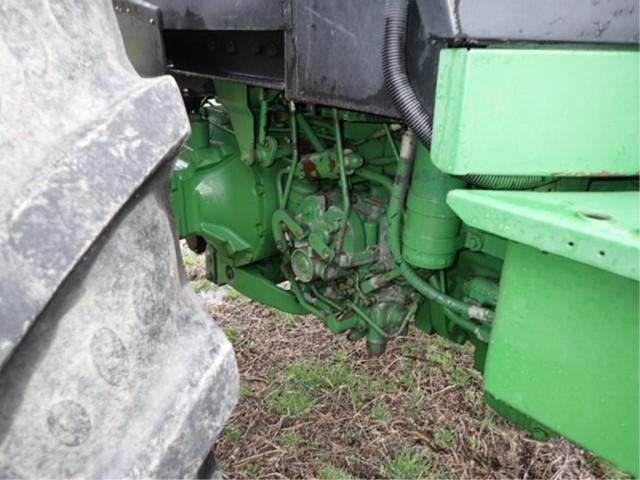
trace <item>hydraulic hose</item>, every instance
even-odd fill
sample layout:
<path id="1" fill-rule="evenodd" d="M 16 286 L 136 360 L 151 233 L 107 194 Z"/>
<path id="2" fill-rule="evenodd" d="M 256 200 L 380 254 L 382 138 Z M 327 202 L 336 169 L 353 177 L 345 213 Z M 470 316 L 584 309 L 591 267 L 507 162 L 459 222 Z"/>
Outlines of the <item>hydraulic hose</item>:
<path id="1" fill-rule="evenodd" d="M 432 286 L 421 277 L 404 261 L 401 264 L 401 270 L 406 280 L 417 290 L 428 299 L 437 303 L 455 313 L 459 314 L 485 322 L 492 321 L 494 315 L 492 311 L 488 309 L 474 305 L 467 304 L 441 292 Z"/>
<path id="2" fill-rule="evenodd" d="M 491 326 L 487 324 L 478 324 L 472 321 L 454 313 L 450 310 L 443 307 L 443 311 L 446 318 L 459 327 L 475 335 L 480 340 L 487 343 L 490 339 Z M 442 292 L 446 294 L 446 281 L 444 271 L 438 271 L 438 278 L 434 274 L 428 279 L 430 284 Z"/>
<path id="3" fill-rule="evenodd" d="M 370 181 L 375 182 L 381 185 L 391 194 L 393 191 L 393 182 L 390 178 L 383 174 L 367 168 L 363 167 L 355 171 L 357 176 Z"/>
<path id="4" fill-rule="evenodd" d="M 432 118 L 425 110 L 410 84 L 406 71 L 406 58 L 405 54 L 407 22 L 409 0 L 386 0 L 384 18 L 384 42 L 382 58 L 383 73 L 385 85 L 396 109 L 407 124 L 415 133 L 420 140 L 426 147 L 430 149 L 432 134 Z"/>

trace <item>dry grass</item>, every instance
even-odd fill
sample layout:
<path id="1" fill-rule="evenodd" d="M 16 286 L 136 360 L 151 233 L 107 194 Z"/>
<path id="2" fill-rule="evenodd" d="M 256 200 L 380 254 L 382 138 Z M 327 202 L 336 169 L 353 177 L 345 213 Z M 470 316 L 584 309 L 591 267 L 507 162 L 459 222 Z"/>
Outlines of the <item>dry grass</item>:
<path id="1" fill-rule="evenodd" d="M 234 345 L 241 374 L 241 399 L 216 447 L 216 457 L 226 477 L 231 478 L 449 478 L 619 478 L 619 472 L 586 452 L 561 439 L 542 444 L 493 413 L 483 402 L 481 377 L 472 367 L 472 352 L 469 347 L 455 345 L 417 331 L 392 343 L 381 358 L 369 358 L 363 342 L 352 343 L 327 331 L 316 318 L 285 315 L 210 285 L 202 288 L 203 267 L 187 253 L 187 270 L 212 314 L 227 333 Z"/>

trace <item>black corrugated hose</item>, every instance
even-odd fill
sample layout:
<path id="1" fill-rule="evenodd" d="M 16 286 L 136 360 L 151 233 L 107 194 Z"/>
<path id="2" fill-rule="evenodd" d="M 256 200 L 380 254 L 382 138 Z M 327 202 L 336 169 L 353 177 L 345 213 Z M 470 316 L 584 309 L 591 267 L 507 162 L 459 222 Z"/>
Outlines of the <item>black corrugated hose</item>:
<path id="1" fill-rule="evenodd" d="M 421 142 L 429 149 L 431 148 L 432 132 L 432 119 L 416 95 L 408 79 L 406 67 L 406 35 L 409 0 L 386 0 L 385 8 L 384 39 L 382 58 L 383 73 L 385 84 L 395 107 L 409 128 L 413 130 Z M 465 180 L 470 184 L 481 188 L 508 189 L 518 190 L 529 189 L 549 183 L 553 179 L 549 177 L 498 176 L 466 175 Z"/>
<path id="2" fill-rule="evenodd" d="M 527 190 L 544 185 L 548 184 L 555 180 L 553 177 L 541 176 L 519 176 L 481 175 L 467 175 L 463 178 L 470 184 L 480 188 L 500 190 Z"/>
<path id="3" fill-rule="evenodd" d="M 406 32 L 409 0 L 387 0 L 385 6 L 384 42 L 383 51 L 383 72 L 385 84 L 395 107 L 409 127 L 413 130 L 419 139 L 428 149 L 431 145 L 432 129 L 432 118 L 425 110 L 409 82 L 406 70 Z"/>

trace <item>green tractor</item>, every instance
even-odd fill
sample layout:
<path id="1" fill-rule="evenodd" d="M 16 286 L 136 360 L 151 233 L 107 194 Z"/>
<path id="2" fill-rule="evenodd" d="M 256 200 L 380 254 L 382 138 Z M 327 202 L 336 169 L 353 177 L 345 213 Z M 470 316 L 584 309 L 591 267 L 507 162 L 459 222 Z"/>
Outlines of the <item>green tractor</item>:
<path id="1" fill-rule="evenodd" d="M 363 343 L 370 355 L 385 355 L 386 345 L 414 328 L 475 346 L 475 367 L 484 374 L 485 402 L 540 441 L 560 434 L 636 476 L 639 472 L 639 319 L 640 240 L 639 147 L 640 64 L 637 1 L 585 2 L 474 0 L 150 0 L 114 0 L 113 7 L 133 70 L 127 60 L 110 4 L 52 1 L 47 11 L 15 1 L 0 7 L 2 75 L 0 159 L 5 167 L 0 287 L 0 472 L 6 476 L 211 476 L 216 467 L 209 451 L 237 398 L 238 377 L 231 345 L 200 309 L 179 268 L 176 234 L 196 253 L 206 253 L 207 278 L 218 285 L 230 285 L 251 299 L 291 314 L 312 314 L 331 331 Z"/>

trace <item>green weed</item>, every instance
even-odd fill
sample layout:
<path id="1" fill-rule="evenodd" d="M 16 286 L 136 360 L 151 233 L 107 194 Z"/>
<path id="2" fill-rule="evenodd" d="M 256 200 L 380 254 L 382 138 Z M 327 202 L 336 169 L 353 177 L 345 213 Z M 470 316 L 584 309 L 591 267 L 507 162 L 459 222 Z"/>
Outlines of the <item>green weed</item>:
<path id="1" fill-rule="evenodd" d="M 185 266 L 193 266 L 197 265 L 204 264 L 204 259 L 203 255 L 199 255 L 189 249 L 183 249 L 182 254 L 183 262 Z"/>
<path id="2" fill-rule="evenodd" d="M 224 327 L 223 326 L 223 331 L 231 343 L 232 343 L 235 347 L 240 340 L 242 336 L 242 329 L 236 326 L 229 325 Z"/>
<path id="3" fill-rule="evenodd" d="M 259 476 L 261 470 L 260 465 L 253 463 L 246 466 L 245 472 L 248 477 L 255 478 Z"/>
<path id="4" fill-rule="evenodd" d="M 346 427 L 343 432 L 342 436 L 344 440 L 345 440 L 351 445 L 355 445 L 359 444 L 359 439 L 357 435 L 352 428 L 348 427 Z"/>
<path id="5" fill-rule="evenodd" d="M 280 317 L 281 317 L 283 321 L 288 327 L 292 328 L 296 326 L 300 322 L 302 318 L 301 316 L 275 310 Z"/>
<path id="6" fill-rule="evenodd" d="M 393 393 L 397 392 L 399 388 L 397 382 L 390 382 L 382 378 L 377 378 L 369 383 L 369 388 L 371 392 L 378 393 L 382 392 L 387 393 Z"/>
<path id="7" fill-rule="evenodd" d="M 399 380 L 401 384 L 405 387 L 410 387 L 414 384 L 416 380 L 412 373 L 406 373 L 402 375 L 401 375 Z"/>
<path id="8" fill-rule="evenodd" d="M 293 452 L 294 451 L 304 444 L 304 437 L 297 432 L 286 432 L 282 437 L 281 444 L 288 450 Z"/>
<path id="9" fill-rule="evenodd" d="M 266 398 L 265 402 L 266 408 L 273 413 L 278 415 L 295 417 L 305 414 L 312 408 L 315 403 L 314 399 L 309 393 L 292 390 L 283 390 L 276 394 Z"/>
<path id="10" fill-rule="evenodd" d="M 285 382 L 291 384 L 296 385 L 311 392 L 318 392 L 322 390 L 335 388 L 339 386 L 347 384 L 350 380 L 351 374 L 351 370 L 348 364 L 342 361 L 335 361 L 328 365 L 324 363 L 314 361 L 312 362 L 295 362 L 290 366 L 285 374 Z"/>
<path id="11" fill-rule="evenodd" d="M 388 421 L 391 417 L 391 414 L 384 404 L 377 401 L 373 406 L 371 410 L 371 416 L 375 421 L 382 422 Z"/>
<path id="12" fill-rule="evenodd" d="M 465 387 L 470 385 L 473 379 L 473 374 L 469 371 L 465 369 L 461 368 L 452 368 L 449 372 L 449 376 L 454 384 L 460 386 Z"/>
<path id="13" fill-rule="evenodd" d="M 410 404 L 406 412 L 409 417 L 416 417 L 418 413 L 427 400 L 427 396 L 420 390 L 415 390 L 411 393 L 410 400 Z"/>
<path id="14" fill-rule="evenodd" d="M 452 360 L 452 355 L 448 350 L 444 350 L 442 346 L 434 345 L 429 345 L 427 356 L 427 359 L 430 363 L 447 366 L 451 364 Z"/>
<path id="15" fill-rule="evenodd" d="M 253 387 L 249 384 L 245 383 L 241 383 L 240 390 L 240 400 L 244 400 L 254 395 L 254 391 Z"/>
<path id="16" fill-rule="evenodd" d="M 493 419 L 489 417 L 486 417 L 482 422 L 482 426 L 487 429 L 492 429 L 495 427 L 495 423 Z"/>
<path id="17" fill-rule="evenodd" d="M 242 295 L 241 293 L 229 286 L 225 293 L 225 299 L 232 301 L 239 299 Z"/>
<path id="18" fill-rule="evenodd" d="M 321 469 L 319 473 L 319 478 L 322 480 L 353 480 L 354 478 L 350 473 L 342 469 L 332 466 L 326 466 Z"/>
<path id="19" fill-rule="evenodd" d="M 441 465 L 436 465 L 438 466 L 432 466 L 431 469 L 432 473 L 431 471 L 430 477 L 435 478 L 441 479 L 445 479 L 452 478 L 447 468 Z"/>
<path id="20" fill-rule="evenodd" d="M 471 389 L 467 389 L 466 391 L 465 389 L 465 397 L 469 400 L 473 402 L 477 401 L 480 397 L 480 394 L 476 391 Z"/>
<path id="21" fill-rule="evenodd" d="M 200 293 L 205 291 L 214 290 L 216 289 L 216 285 L 212 283 L 212 282 L 208 280 L 203 278 L 195 281 L 190 282 L 193 289 L 195 293 Z"/>
<path id="22" fill-rule="evenodd" d="M 228 423 L 225 427 L 221 435 L 222 439 L 231 443 L 236 442 L 240 440 L 244 437 L 244 432 L 238 427 L 232 423 Z"/>
<path id="23" fill-rule="evenodd" d="M 435 439 L 440 443 L 446 446 L 451 445 L 455 439 L 455 434 L 451 431 L 447 429 L 442 428 L 435 431 Z"/>
<path id="24" fill-rule="evenodd" d="M 315 404 L 317 398 L 327 391 L 331 391 L 343 385 L 353 386 L 354 378 L 348 362 L 348 356 L 343 352 L 335 352 L 329 362 L 309 361 L 294 361 L 285 372 L 279 385 L 273 387 L 271 395 L 267 394 L 265 405 L 274 413 L 290 416 L 296 416 L 306 414 Z M 278 371 L 272 371 L 269 375 L 278 376 Z"/>
<path id="25" fill-rule="evenodd" d="M 416 479 L 428 477 L 431 466 L 431 460 L 423 452 L 407 450 L 402 450 L 387 461 L 381 468 L 381 475 L 387 478 L 396 479 Z"/>
<path id="26" fill-rule="evenodd" d="M 401 351 L 402 355 L 407 356 L 414 357 L 418 356 L 419 353 L 424 347 L 416 342 L 407 342 L 401 346 Z"/>

